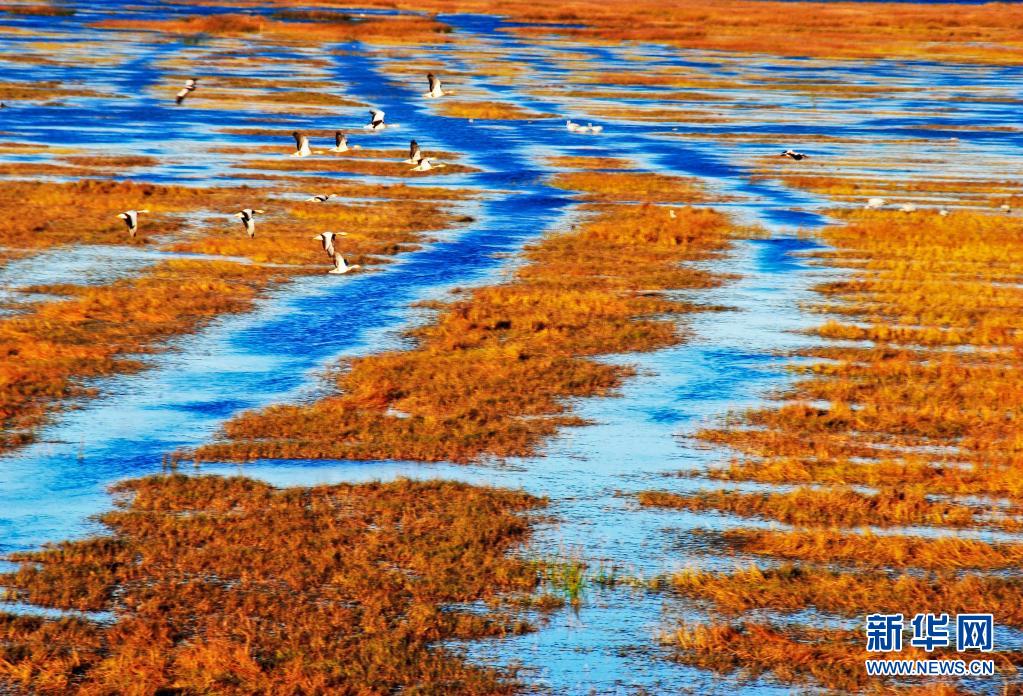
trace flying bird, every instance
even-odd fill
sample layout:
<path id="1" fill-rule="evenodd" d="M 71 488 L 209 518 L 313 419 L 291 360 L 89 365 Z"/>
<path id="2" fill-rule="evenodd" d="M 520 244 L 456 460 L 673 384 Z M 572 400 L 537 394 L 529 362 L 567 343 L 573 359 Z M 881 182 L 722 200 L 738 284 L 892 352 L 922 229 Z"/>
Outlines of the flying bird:
<path id="1" fill-rule="evenodd" d="M 410 143 L 409 152 L 409 157 L 404 162 L 408 164 L 418 164 L 423 158 L 422 154 L 417 142 L 413 139 Z"/>
<path id="2" fill-rule="evenodd" d="M 916 212 L 917 208 L 915 204 L 911 203 L 907 203 L 900 206 L 900 211 L 904 213 L 909 213 Z"/>
<path id="3" fill-rule="evenodd" d="M 318 194 L 306 199 L 306 202 L 325 202 L 337 196 L 335 195 L 337 194 L 330 193 L 326 194 Z"/>
<path id="4" fill-rule="evenodd" d="M 312 153 L 309 147 L 309 141 L 307 136 L 295 130 L 292 134 L 295 140 L 297 149 L 291 156 L 294 157 L 305 157 L 311 155 Z"/>
<path id="5" fill-rule="evenodd" d="M 359 265 L 348 265 L 341 254 L 335 249 L 334 244 L 335 239 L 342 236 L 348 236 L 345 232 L 338 233 L 328 232 L 323 232 L 312 239 L 320 241 L 327 256 L 333 260 L 334 264 L 334 268 L 327 273 L 333 274 L 343 274 L 360 267 Z"/>
<path id="6" fill-rule="evenodd" d="M 570 119 L 566 121 L 566 129 L 571 132 L 579 132 L 579 130 L 582 126 L 573 122 Z"/>
<path id="7" fill-rule="evenodd" d="M 387 127 L 384 121 L 385 113 L 378 109 L 370 109 L 371 120 L 370 123 L 364 126 L 364 129 L 373 130 L 382 130 Z"/>
<path id="8" fill-rule="evenodd" d="M 869 209 L 880 209 L 886 205 L 886 199 L 876 197 L 868 199 L 865 207 Z"/>
<path id="9" fill-rule="evenodd" d="M 446 166 L 444 163 L 433 164 L 431 158 L 420 157 L 415 167 L 414 167 L 409 171 L 428 171 L 432 169 L 442 168 Z"/>
<path id="10" fill-rule="evenodd" d="M 254 238 L 255 234 L 255 214 L 262 214 L 266 211 L 257 209 L 244 209 L 233 216 L 238 217 L 244 226 L 249 238 Z"/>
<path id="11" fill-rule="evenodd" d="M 433 73 L 428 73 L 427 77 L 429 85 L 429 91 L 423 95 L 427 98 L 439 98 L 445 96 L 446 93 L 442 89 L 440 80 Z"/>
<path id="12" fill-rule="evenodd" d="M 797 161 L 799 161 L 810 157 L 803 153 L 796 152 L 791 149 L 787 149 L 786 151 L 782 152 L 779 156 L 788 158 Z"/>
<path id="13" fill-rule="evenodd" d="M 186 81 L 182 89 L 177 93 L 175 101 L 177 105 L 181 105 L 187 96 L 196 89 L 197 85 L 196 84 L 198 78 L 191 78 Z"/>
<path id="14" fill-rule="evenodd" d="M 119 214 L 116 217 L 124 220 L 131 238 L 135 238 L 138 230 L 138 217 L 140 213 L 149 213 L 149 209 L 136 210 L 132 209 Z"/>
<path id="15" fill-rule="evenodd" d="M 347 134 L 341 131 L 335 131 L 335 147 L 330 149 L 331 152 L 346 152 L 352 149 L 358 149 L 362 146 L 354 145 L 349 146 L 348 141 Z"/>

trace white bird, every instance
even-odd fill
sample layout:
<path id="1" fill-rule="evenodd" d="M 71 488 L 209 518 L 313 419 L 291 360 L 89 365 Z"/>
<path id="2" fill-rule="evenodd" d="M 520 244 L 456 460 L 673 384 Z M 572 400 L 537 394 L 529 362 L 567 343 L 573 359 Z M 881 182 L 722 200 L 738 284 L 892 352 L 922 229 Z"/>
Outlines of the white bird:
<path id="1" fill-rule="evenodd" d="M 149 209 L 136 210 L 132 209 L 119 214 L 116 217 L 125 221 L 130 237 L 134 238 L 136 236 L 138 228 L 138 217 L 140 213 L 149 213 Z"/>
<path id="2" fill-rule="evenodd" d="M 255 234 L 255 214 L 262 214 L 266 211 L 258 209 L 244 209 L 241 211 L 234 214 L 234 217 L 238 217 L 244 226 L 249 238 L 254 238 Z"/>
<path id="3" fill-rule="evenodd" d="M 374 130 L 382 130 L 387 127 L 384 121 L 385 114 L 382 110 L 376 109 L 370 109 L 371 120 L 370 123 L 364 126 L 363 129 Z"/>
<path id="4" fill-rule="evenodd" d="M 1000 206 L 1000 208 L 1003 212 L 1007 213 L 1011 212 L 1011 206 L 1008 204 L 1004 204 Z"/>
<path id="5" fill-rule="evenodd" d="M 674 219 L 678 218 L 674 209 L 669 209 L 669 218 Z"/>
<path id="6" fill-rule="evenodd" d="M 305 157 L 311 155 L 312 153 L 309 146 L 309 141 L 307 136 L 295 130 L 292 134 L 295 140 L 297 149 L 291 156 L 294 157 Z"/>
<path id="7" fill-rule="evenodd" d="M 306 202 L 325 202 L 337 196 L 335 194 L 329 193 L 327 194 L 318 194 L 306 199 L 305 198 Z"/>
<path id="8" fill-rule="evenodd" d="M 404 162 L 408 164 L 418 164 L 423 158 L 422 153 L 415 139 L 410 141 L 409 157 Z"/>
<path id="9" fill-rule="evenodd" d="M 600 134 L 603 130 L 603 126 L 594 126 L 591 122 L 584 126 L 573 122 L 570 120 L 566 122 L 566 128 L 571 132 L 583 134 Z"/>
<path id="10" fill-rule="evenodd" d="M 885 199 L 876 197 L 868 199 L 865 207 L 871 209 L 880 209 L 886 205 Z"/>
<path id="11" fill-rule="evenodd" d="M 323 232 L 312 239 L 320 241 L 327 256 L 333 260 L 334 264 L 334 268 L 327 273 L 333 274 L 343 274 L 360 267 L 359 265 L 355 265 L 349 266 L 345 261 L 341 253 L 336 250 L 334 246 L 334 240 L 338 237 L 348 235 L 343 232 L 339 233 L 327 232 Z"/>
<path id="12" fill-rule="evenodd" d="M 943 208 L 939 209 L 938 214 L 943 217 L 949 216 L 949 212 L 946 208 L 942 207 Z"/>
<path id="13" fill-rule="evenodd" d="M 191 78 L 186 81 L 182 89 L 176 94 L 176 104 L 178 105 L 182 104 L 185 99 L 191 92 L 195 90 L 197 86 L 196 83 L 198 78 Z"/>
<path id="14" fill-rule="evenodd" d="M 441 81 L 433 73 L 428 73 L 427 77 L 429 85 L 429 91 L 423 95 L 427 98 L 439 98 L 445 96 L 449 92 L 444 92 L 441 86 Z"/>
<path id="15" fill-rule="evenodd" d="M 409 171 L 428 171 L 432 169 L 442 168 L 447 166 L 443 163 L 432 164 L 431 158 L 420 157 L 415 167 L 414 167 Z"/>
<path id="16" fill-rule="evenodd" d="M 915 204 L 911 203 L 907 203 L 900 206 L 900 211 L 904 213 L 911 213 L 916 212 L 917 208 Z"/>
<path id="17" fill-rule="evenodd" d="M 782 152 L 779 156 L 788 158 L 794 160 L 799 161 L 810 157 L 806 154 L 797 152 L 791 149 L 787 149 L 786 151 Z"/>
<path id="18" fill-rule="evenodd" d="M 335 147 L 330 149 L 331 152 L 345 152 L 356 149 L 360 149 L 361 145 L 349 145 L 348 142 L 347 134 L 341 131 L 335 131 Z"/>

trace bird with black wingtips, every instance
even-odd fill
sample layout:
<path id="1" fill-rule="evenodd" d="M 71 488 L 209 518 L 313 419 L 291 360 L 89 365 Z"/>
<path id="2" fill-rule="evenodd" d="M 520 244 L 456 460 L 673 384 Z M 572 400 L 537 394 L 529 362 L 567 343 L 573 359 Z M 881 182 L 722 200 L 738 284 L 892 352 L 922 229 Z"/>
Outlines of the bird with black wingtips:
<path id="1" fill-rule="evenodd" d="M 142 209 L 138 210 L 132 209 L 119 214 L 116 217 L 124 220 L 131 238 L 135 238 L 138 230 L 139 214 L 142 213 L 149 213 L 149 209 Z"/>
<path id="2" fill-rule="evenodd" d="M 787 150 L 779 154 L 780 157 L 785 157 L 796 161 L 800 161 L 804 159 L 809 158 L 809 156 L 803 153 L 797 152 L 791 149 L 787 149 Z"/>
<path id="3" fill-rule="evenodd" d="M 185 83 L 182 89 L 177 93 L 175 101 L 177 105 L 181 105 L 189 94 L 197 88 L 197 78 L 189 78 Z"/>
<path id="4" fill-rule="evenodd" d="M 331 199 L 336 197 L 336 194 L 330 193 L 325 194 L 316 194 L 304 200 L 307 202 L 325 202 Z"/>
<path id="5" fill-rule="evenodd" d="M 255 234 L 255 215 L 265 213 L 265 210 L 255 209 L 250 209 L 246 208 L 237 213 L 234 214 L 235 217 L 239 218 L 243 225 L 249 238 L 254 238 Z"/>
<path id="6" fill-rule="evenodd" d="M 309 146 L 309 140 L 307 136 L 298 131 L 294 131 L 292 135 L 296 143 L 296 151 L 290 156 L 295 157 L 305 157 L 311 155 L 312 153 Z"/>
<path id="7" fill-rule="evenodd" d="M 384 120 L 385 118 L 385 112 L 378 109 L 371 109 L 370 112 L 371 119 L 369 123 L 362 128 L 375 131 L 386 129 L 387 127 Z"/>
<path id="8" fill-rule="evenodd" d="M 429 91 L 423 95 L 428 98 L 439 98 L 444 96 L 449 93 L 443 91 L 440 80 L 432 73 L 428 73 L 427 77 L 429 86 Z"/>
<path id="9" fill-rule="evenodd" d="M 410 143 L 409 152 L 409 156 L 404 162 L 408 164 L 417 164 L 422 158 L 422 153 L 416 140 L 412 139 Z"/>
<path id="10" fill-rule="evenodd" d="M 446 166 L 444 163 L 433 163 L 432 158 L 420 157 L 415 166 L 409 171 L 418 171 L 416 172 L 428 171 L 432 169 L 442 168 Z"/>
<path id="11" fill-rule="evenodd" d="M 358 265 L 348 265 L 340 252 L 335 249 L 334 242 L 338 237 L 347 236 L 345 232 L 336 233 L 330 232 L 324 232 L 312 238 L 321 242 L 323 248 L 327 255 L 334 263 L 334 268 L 327 273 L 332 274 L 343 274 L 361 267 Z"/>

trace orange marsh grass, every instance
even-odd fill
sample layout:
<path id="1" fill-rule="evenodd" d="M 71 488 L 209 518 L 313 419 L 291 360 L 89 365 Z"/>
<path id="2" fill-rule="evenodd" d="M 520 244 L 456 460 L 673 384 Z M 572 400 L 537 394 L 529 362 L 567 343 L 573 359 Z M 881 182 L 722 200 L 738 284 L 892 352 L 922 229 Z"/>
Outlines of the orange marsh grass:
<path id="1" fill-rule="evenodd" d="M 531 592 L 540 580 L 534 566 L 505 554 L 529 536 L 527 513 L 545 501 L 523 493 L 439 481 L 350 484 L 278 490 L 246 478 L 156 476 L 119 483 L 114 491 L 131 497 L 100 518 L 109 534 L 16 555 L 22 567 L 1 580 L 18 595 L 40 606 L 112 610 L 113 623 L 95 623 L 80 619 L 40 619 L 0 613 L 0 679 L 18 689 L 39 694 L 153 694 L 174 691 L 226 694 L 387 694 L 396 692 L 506 694 L 516 691 L 511 671 L 471 665 L 454 652 L 432 646 L 439 641 L 526 632 L 528 625 L 514 615 L 451 610 L 448 605 L 497 599 L 502 594 Z"/>
<path id="2" fill-rule="evenodd" d="M 677 219 L 670 219 L 654 206 L 618 206 L 596 207 L 593 216 L 576 231 L 554 235 L 526 250 L 526 263 L 507 284 L 482 288 L 445 307 L 435 322 L 413 332 L 418 344 L 414 349 L 356 359 L 337 380 L 338 395 L 302 406 L 280 406 L 239 416 L 224 425 L 224 441 L 198 448 L 195 457 L 205 460 L 268 458 L 387 458 L 466 461 L 485 455 L 514 456 L 528 454 L 562 425 L 578 423 L 561 399 L 611 393 L 631 371 L 627 368 L 586 360 L 586 356 L 654 349 L 679 342 L 681 336 L 674 321 L 652 317 L 694 311 L 696 307 L 660 296 L 659 289 L 709 287 L 720 283 L 719 278 L 678 264 L 684 261 L 702 259 L 724 248 L 729 228 L 726 218 L 714 211 L 679 208 Z"/>
<path id="3" fill-rule="evenodd" d="M 753 609 L 767 608 L 791 612 L 813 607 L 820 611 L 854 617 L 876 612 L 884 612 L 913 614 L 938 608 L 950 614 L 980 612 L 995 614 L 1002 625 L 1023 626 L 1023 580 L 1016 578 L 947 574 L 923 576 L 907 573 L 895 575 L 882 572 L 841 572 L 818 567 L 788 564 L 765 570 L 754 565 L 728 574 L 691 570 L 676 573 L 670 577 L 671 588 L 684 595 L 709 600 L 717 610 L 734 616 Z"/>
<path id="4" fill-rule="evenodd" d="M 809 629 L 795 630 L 775 627 L 769 624 L 747 621 L 735 624 L 684 625 L 663 638 L 663 643 L 678 647 L 678 660 L 698 667 L 724 673 L 740 670 L 753 678 L 767 672 L 784 683 L 814 684 L 843 693 L 858 692 L 948 695 L 967 693 L 947 684 L 933 683 L 920 686 L 898 688 L 882 684 L 878 678 L 868 678 L 863 666 L 866 659 L 885 659 L 884 654 L 866 652 L 863 631 L 821 630 Z M 926 653 L 921 649 L 906 646 L 897 659 L 932 659 L 951 656 L 951 652 Z M 1010 664 L 1008 672 L 1015 673 Z"/>
<path id="5" fill-rule="evenodd" d="M 0 204 L 7 217 L 0 224 L 0 242 L 17 254 L 40 248 L 84 243 L 143 244 L 148 234 L 175 235 L 162 246 L 167 250 L 249 258 L 255 264 L 189 259 L 166 260 L 140 271 L 138 275 L 105 285 L 64 285 L 27 288 L 64 297 L 23 306 L 19 314 L 0 318 L 0 450 L 31 442 L 35 431 L 70 398 L 90 396 L 96 392 L 81 386 L 84 379 L 138 370 L 143 364 L 129 356 L 160 351 L 168 338 L 197 331 L 219 315 L 246 311 L 267 288 L 297 274 L 324 273 L 331 265 L 311 236 L 326 231 L 354 230 L 341 247 L 349 261 L 366 266 L 385 262 L 386 257 L 416 249 L 429 231 L 443 229 L 456 221 L 438 202 L 402 200 L 352 204 L 281 203 L 254 189 L 195 189 L 125 183 L 91 182 L 52 184 L 0 182 L 0 190 L 22 197 Z M 141 222 L 139 240 L 131 241 L 114 212 L 144 206 L 153 209 Z M 231 213 L 244 207 L 265 207 L 268 212 L 260 217 L 255 238 L 249 239 Z M 169 214 L 194 207 L 222 209 L 224 213 L 203 216 L 198 226 L 186 228 Z M 377 187 L 372 190 L 386 195 L 387 188 Z M 96 220 L 96 228 L 88 227 L 89 218 Z"/>
<path id="6" fill-rule="evenodd" d="M 818 262 L 847 271 L 843 278 L 816 286 L 821 302 L 810 307 L 836 316 L 812 331 L 826 343 L 795 354 L 828 361 L 798 367 L 799 381 L 771 398 L 774 403 L 734 416 L 721 426 L 698 433 L 700 439 L 732 449 L 731 463 L 693 474 L 715 480 L 816 484 L 788 492 L 742 493 L 717 490 L 683 495 L 651 490 L 640 495 L 641 503 L 692 510 L 718 510 L 798 525 L 791 531 L 737 529 L 711 535 L 712 543 L 737 553 L 791 562 L 778 568 L 678 575 L 678 590 L 733 613 L 760 607 L 790 613 L 810 609 L 859 617 L 882 605 L 898 612 L 967 610 L 983 600 L 1006 623 L 1019 624 L 1019 578 L 990 573 L 1020 566 L 1023 544 L 954 537 L 952 529 L 992 526 L 1018 531 L 1019 469 L 1023 448 L 1017 423 L 1023 410 L 1023 377 L 1017 317 L 1023 304 L 1023 220 L 1005 215 L 955 211 L 946 217 L 890 211 L 837 211 L 844 222 L 821 232 L 832 249 L 818 254 Z M 684 628 L 675 636 L 683 660 L 725 670 L 769 671 L 786 683 L 809 683 L 838 690 L 889 689 L 891 684 L 869 683 L 862 665 L 862 634 L 855 645 L 835 633 L 786 628 L 719 626 Z M 948 535 L 931 538 L 860 533 L 835 527 L 858 527 L 921 524 L 948 529 Z M 1004 509 L 994 502 L 958 499 L 979 494 L 1009 499 Z M 877 489 L 872 495 L 852 488 L 861 484 Z M 1002 653 L 1005 662 L 1018 662 L 1016 654 Z"/>

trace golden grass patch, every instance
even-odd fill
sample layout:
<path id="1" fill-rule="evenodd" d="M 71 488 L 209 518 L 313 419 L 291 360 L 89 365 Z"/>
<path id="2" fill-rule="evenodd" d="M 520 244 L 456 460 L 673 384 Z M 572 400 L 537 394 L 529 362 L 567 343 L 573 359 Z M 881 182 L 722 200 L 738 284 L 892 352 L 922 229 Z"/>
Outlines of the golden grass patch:
<path id="1" fill-rule="evenodd" d="M 515 615 L 458 611 L 449 607 L 532 590 L 539 581 L 534 567 L 505 553 L 525 540 L 530 530 L 524 514 L 544 503 L 529 494 L 444 482 L 398 482 L 277 489 L 250 479 L 171 475 L 132 480 L 115 485 L 115 493 L 132 497 L 101 517 L 108 534 L 17 555 L 22 569 L 0 577 L 14 594 L 40 606 L 111 611 L 115 621 L 97 624 L 81 619 L 48 619 L 0 613 L 0 680 L 38 694 L 155 693 L 178 691 L 226 694 L 377 693 L 416 690 L 426 693 L 513 693 L 512 672 L 469 664 L 455 652 L 435 646 L 436 642 L 524 632 L 529 626 Z"/>
<path id="2" fill-rule="evenodd" d="M 599 206 L 578 230 L 551 236 L 526 250 L 526 263 L 509 283 L 481 288 L 443 307 L 435 322 L 413 332 L 418 344 L 412 349 L 355 359 L 336 380 L 337 394 L 307 405 L 284 405 L 242 415 L 225 424 L 222 441 L 201 447 L 193 455 L 200 460 L 242 460 L 258 458 L 316 458 L 446 460 L 462 462 L 485 456 L 527 455 L 561 426 L 580 423 L 563 401 L 565 397 L 609 394 L 631 370 L 588 360 L 586 356 L 656 349 L 681 340 L 675 321 L 652 317 L 658 315 L 687 313 L 698 308 L 657 294 L 664 289 L 710 287 L 721 282 L 717 277 L 678 264 L 706 258 L 724 248 L 729 228 L 726 218 L 712 211 L 681 207 L 675 220 L 654 206 Z"/>

